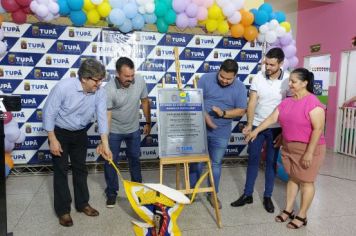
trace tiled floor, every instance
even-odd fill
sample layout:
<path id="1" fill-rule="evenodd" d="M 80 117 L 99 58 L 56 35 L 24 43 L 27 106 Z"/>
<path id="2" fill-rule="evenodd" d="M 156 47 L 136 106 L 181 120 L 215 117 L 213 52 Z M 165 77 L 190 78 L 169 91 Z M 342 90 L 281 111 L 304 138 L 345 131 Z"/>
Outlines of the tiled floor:
<path id="1" fill-rule="evenodd" d="M 356 159 L 329 152 L 316 183 L 316 194 L 308 215 L 309 220 L 308 226 L 297 230 L 286 229 L 286 223 L 274 223 L 274 214 L 270 214 L 265 211 L 262 206 L 264 179 L 264 172 L 260 171 L 255 187 L 254 198 L 254 203 L 240 208 L 230 208 L 230 202 L 234 201 L 242 193 L 245 179 L 246 167 L 224 168 L 219 196 L 223 205 L 221 212 L 223 225 L 222 229 L 217 228 L 214 218 L 214 212 L 202 194 L 194 204 L 186 206 L 178 219 L 178 223 L 183 235 L 215 236 L 222 235 L 226 236 L 231 235 L 319 235 L 336 235 L 341 236 L 356 235 Z M 138 219 L 132 210 L 122 190 L 116 207 L 112 209 L 106 209 L 105 202 L 103 173 L 90 174 L 88 180 L 91 197 L 90 203 L 100 211 L 100 217 L 91 218 L 72 210 L 72 215 L 74 223 L 73 227 L 67 228 L 60 226 L 53 210 L 52 176 L 9 177 L 7 181 L 8 230 L 13 232 L 15 236 L 42 235 L 98 235 L 102 236 L 109 235 L 133 235 L 133 231 L 130 223 L 132 219 Z M 284 207 L 285 189 L 285 183 L 276 178 L 276 183 L 273 198 L 277 212 Z M 143 175 L 145 182 L 158 182 L 159 172 L 155 171 L 145 171 Z M 168 184 L 173 186 L 175 172 L 166 170 Z M 128 176 L 127 171 L 124 176 Z"/>

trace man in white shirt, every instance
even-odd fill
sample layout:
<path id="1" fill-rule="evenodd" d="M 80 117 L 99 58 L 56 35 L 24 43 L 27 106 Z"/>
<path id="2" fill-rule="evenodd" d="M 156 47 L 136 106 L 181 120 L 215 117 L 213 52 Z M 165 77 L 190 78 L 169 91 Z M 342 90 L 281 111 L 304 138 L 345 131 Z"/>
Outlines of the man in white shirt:
<path id="1" fill-rule="evenodd" d="M 283 51 L 279 48 L 274 48 L 267 52 L 265 60 L 265 72 L 260 71 L 254 78 L 251 84 L 249 96 L 247 115 L 247 124 L 242 133 L 246 135 L 259 125 L 265 119 L 270 115 L 277 106 L 287 95 L 288 87 L 289 74 L 282 70 L 284 55 Z M 274 145 L 276 138 L 280 136 L 281 130 L 278 122 L 259 134 L 255 140 L 249 143 L 248 151 L 249 155 L 245 187 L 243 195 L 237 200 L 231 203 L 231 206 L 237 207 L 253 203 L 253 193 L 255 181 L 258 173 L 259 163 L 261 153 L 264 143 L 266 143 L 266 160 L 265 183 L 264 199 L 263 204 L 267 212 L 274 213 L 274 206 L 271 198 L 274 186 L 275 170 L 276 161 L 278 156 L 279 148 Z"/>

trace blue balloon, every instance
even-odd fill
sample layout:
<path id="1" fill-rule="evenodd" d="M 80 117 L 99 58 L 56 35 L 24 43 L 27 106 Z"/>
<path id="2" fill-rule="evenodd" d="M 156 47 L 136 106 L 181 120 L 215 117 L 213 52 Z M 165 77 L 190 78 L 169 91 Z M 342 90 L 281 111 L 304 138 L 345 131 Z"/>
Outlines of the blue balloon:
<path id="1" fill-rule="evenodd" d="M 65 16 L 69 15 L 71 10 L 70 9 L 68 5 L 66 0 L 58 0 L 58 2 L 57 2 L 59 6 L 59 13 L 61 16 Z"/>
<path id="2" fill-rule="evenodd" d="M 275 19 L 280 23 L 286 21 L 286 16 L 284 12 L 278 11 L 280 12 L 275 12 L 276 18 Z"/>
<path id="3" fill-rule="evenodd" d="M 116 8 L 120 8 L 122 9 L 124 5 L 125 1 L 124 3 L 124 0 L 109 0 L 109 2 L 111 6 L 114 10 Z"/>
<path id="4" fill-rule="evenodd" d="M 68 5 L 72 12 L 73 11 L 79 11 L 83 8 L 84 2 L 84 0 L 68 0 L 67 3 Z"/>
<path id="5" fill-rule="evenodd" d="M 260 11 L 260 10 L 256 12 L 254 21 L 257 25 L 261 25 L 265 24 L 268 20 L 269 18 L 268 14 L 264 11 Z"/>
<path id="6" fill-rule="evenodd" d="M 127 18 L 131 19 L 135 17 L 138 13 L 138 8 L 136 4 L 132 2 L 125 4 L 125 7 L 124 5 L 123 10 Z"/>
<path id="7" fill-rule="evenodd" d="M 127 33 L 131 31 L 133 30 L 131 29 L 133 29 L 131 20 L 126 18 L 123 24 L 118 27 L 121 32 L 123 33 Z"/>
<path id="8" fill-rule="evenodd" d="M 71 11 L 70 14 L 69 18 L 70 18 L 73 24 L 73 25 L 78 26 L 83 26 L 85 23 L 87 19 L 86 14 L 81 10 L 79 11 Z"/>
<path id="9" fill-rule="evenodd" d="M 0 0 L 0 12 L 1 14 L 6 12 L 4 8 L 2 7 L 1 2 Z"/>
<path id="10" fill-rule="evenodd" d="M 277 19 L 277 16 L 275 12 L 272 12 L 269 16 L 269 20 L 267 21 L 270 21 L 274 19 L 276 19 L 277 21 L 276 17 Z"/>
<path id="11" fill-rule="evenodd" d="M 132 20 L 132 23 L 133 29 L 137 30 L 141 30 L 144 26 L 145 22 L 144 18 L 141 14 L 137 14 Z"/>
<path id="12" fill-rule="evenodd" d="M 252 8 L 251 10 L 250 8 L 250 12 L 254 14 L 254 17 L 258 11 L 256 8 Z"/>
<path id="13" fill-rule="evenodd" d="M 156 23 L 157 19 L 157 16 L 153 13 L 151 14 L 145 14 L 144 17 L 146 23 L 148 24 L 152 24 Z"/>
<path id="14" fill-rule="evenodd" d="M 267 3 L 263 3 L 258 9 L 260 11 L 265 11 L 269 16 L 273 11 L 273 9 L 271 4 Z"/>
<path id="15" fill-rule="evenodd" d="M 124 11 L 118 8 L 114 8 L 114 10 L 113 8 L 109 15 L 109 19 L 111 23 L 117 26 L 118 26 L 122 25 L 125 21 L 126 17 L 124 12 L 122 12 Z"/>

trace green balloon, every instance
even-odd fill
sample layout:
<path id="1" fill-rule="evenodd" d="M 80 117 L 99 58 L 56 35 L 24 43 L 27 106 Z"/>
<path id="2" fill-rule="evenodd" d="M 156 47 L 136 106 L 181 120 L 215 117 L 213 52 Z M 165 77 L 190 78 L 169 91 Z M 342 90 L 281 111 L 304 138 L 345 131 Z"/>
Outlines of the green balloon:
<path id="1" fill-rule="evenodd" d="M 174 24 L 176 20 L 176 14 L 174 10 L 173 9 L 169 9 L 167 13 L 165 14 L 164 18 L 165 22 L 169 25 Z"/>
<path id="2" fill-rule="evenodd" d="M 169 25 L 168 27 L 168 25 L 163 18 L 158 18 L 156 22 L 157 30 L 161 33 L 166 33 L 168 30 Z"/>
<path id="3" fill-rule="evenodd" d="M 156 6 L 155 7 L 155 15 L 158 17 L 163 17 L 166 13 L 168 9 L 168 7 L 166 3 L 162 2 L 157 2 Z"/>

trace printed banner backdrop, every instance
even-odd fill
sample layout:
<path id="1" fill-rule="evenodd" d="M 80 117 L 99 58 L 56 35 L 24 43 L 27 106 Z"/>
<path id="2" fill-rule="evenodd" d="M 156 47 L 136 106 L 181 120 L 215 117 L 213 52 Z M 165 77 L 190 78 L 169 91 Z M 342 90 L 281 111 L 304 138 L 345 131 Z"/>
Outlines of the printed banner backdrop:
<path id="1" fill-rule="evenodd" d="M 156 119 L 156 104 L 157 88 L 161 86 L 164 79 L 167 88 L 176 86 L 174 47 L 178 47 L 180 67 L 182 81 L 185 87 L 192 87 L 194 78 L 198 78 L 205 73 L 217 71 L 222 61 L 229 58 L 235 59 L 239 64 L 238 78 L 249 88 L 251 78 L 259 71 L 262 52 L 261 44 L 249 43 L 242 39 L 219 36 L 170 33 L 163 34 L 154 32 L 138 32 L 127 34 L 107 29 L 93 28 L 79 28 L 66 26 L 38 25 L 25 24 L 21 25 L 5 22 L 1 25 L 5 33 L 5 41 L 8 46 L 8 52 L 0 60 L 0 89 L 6 94 L 12 94 L 21 95 L 22 111 L 13 113 L 21 128 L 26 134 L 26 139 L 22 144 L 18 144 L 12 154 L 15 164 L 45 164 L 51 161 L 46 132 L 42 128 L 42 108 L 50 91 L 61 78 L 68 77 L 76 78 L 80 63 L 83 59 L 92 57 L 101 60 L 106 66 L 108 73 L 107 80 L 115 78 L 115 62 L 121 56 L 126 56 L 132 58 L 136 67 L 136 76 L 140 76 L 146 80 L 151 101 L 152 127 L 151 135 L 147 136 L 142 135 L 141 147 L 142 159 L 153 159 L 158 158 L 158 143 Z M 232 133 L 226 155 L 231 156 L 246 155 L 246 147 L 241 132 L 246 119 L 237 120 L 232 123 Z M 97 131 L 97 126 L 94 122 L 87 127 L 89 136 L 87 162 L 98 161 L 98 156 L 95 151 L 99 138 Z M 141 110 L 141 130 L 144 124 L 144 117 Z M 125 158 L 125 143 L 120 155 Z"/>

